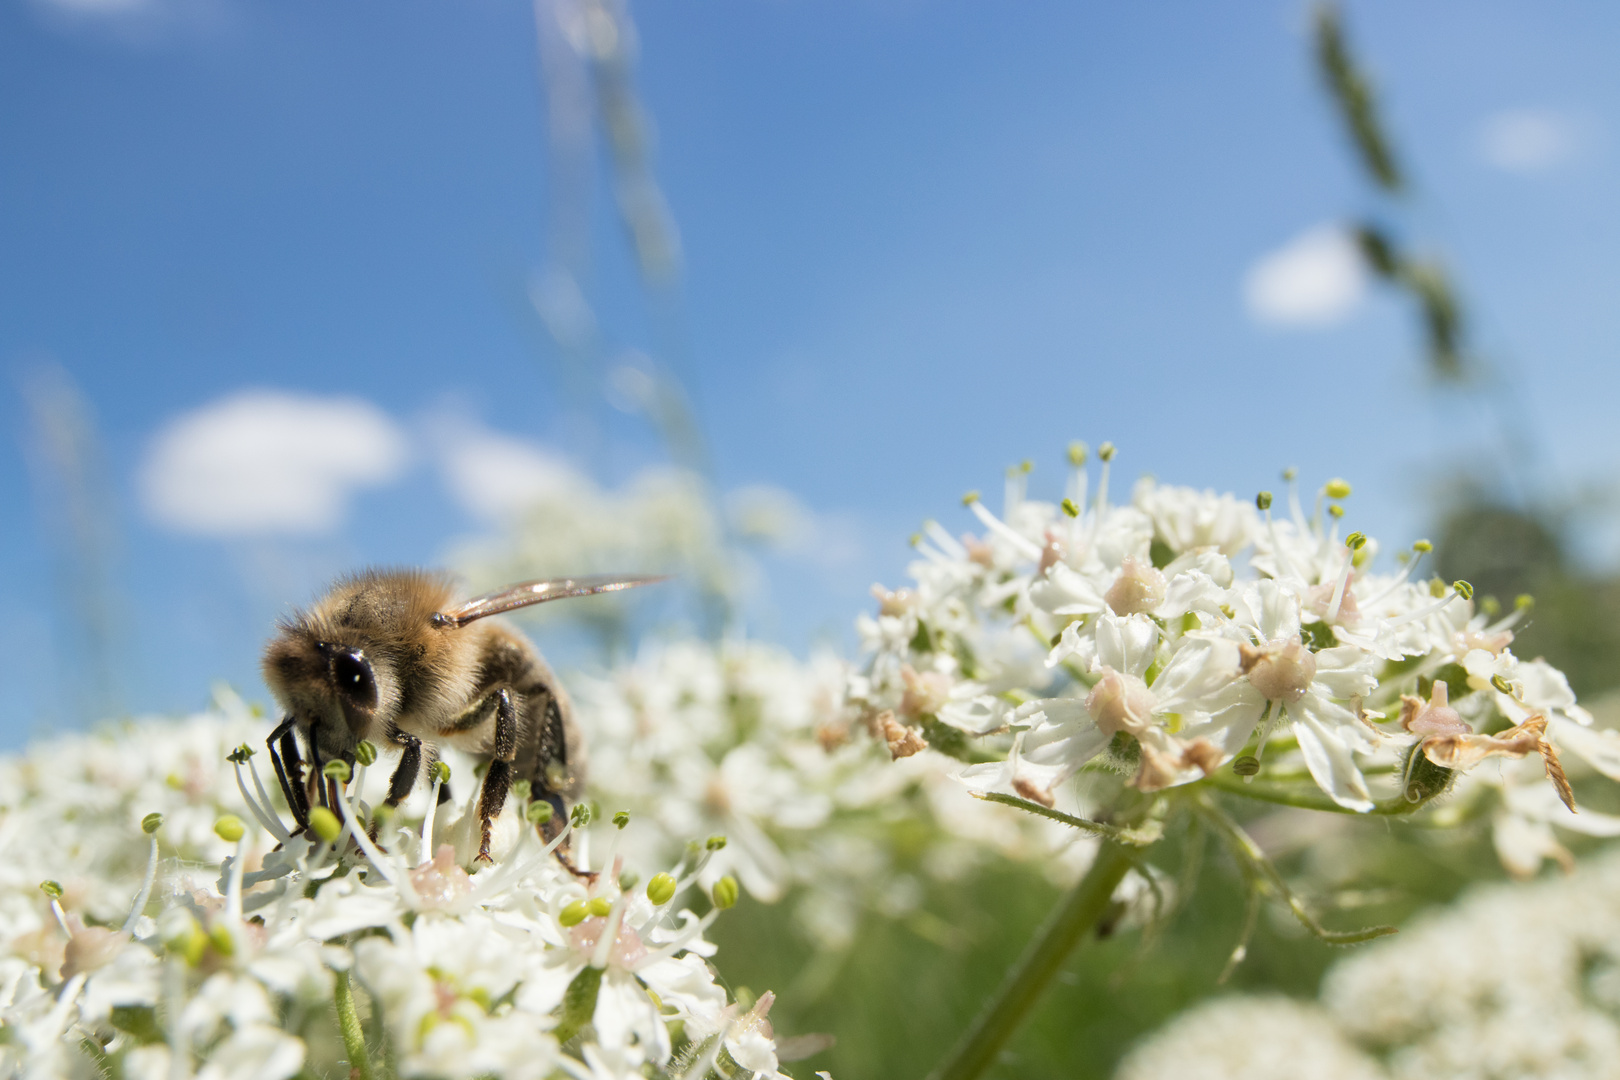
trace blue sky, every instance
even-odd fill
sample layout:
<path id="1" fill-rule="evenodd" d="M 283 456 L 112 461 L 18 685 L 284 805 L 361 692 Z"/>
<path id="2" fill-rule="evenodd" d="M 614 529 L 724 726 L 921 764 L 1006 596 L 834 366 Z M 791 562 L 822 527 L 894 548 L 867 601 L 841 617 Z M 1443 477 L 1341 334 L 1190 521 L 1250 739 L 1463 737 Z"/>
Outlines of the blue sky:
<path id="1" fill-rule="evenodd" d="M 901 578 L 908 534 L 929 515 L 961 529 L 956 500 L 966 488 L 995 489 L 1007 464 L 1035 460 L 1034 491 L 1055 491 L 1068 440 L 1116 441 L 1124 473 L 1244 492 L 1275 485 L 1280 466 L 1355 481 L 1351 523 L 1400 545 L 1432 525 L 1435 485 L 1482 454 L 1471 404 L 1426 387 L 1406 310 L 1376 290 L 1348 294 L 1310 326 L 1267 321 L 1245 302 L 1245 279 L 1260 261 L 1316 227 L 1375 212 L 1449 258 L 1489 356 L 1511 376 L 1510 414 L 1537 452 L 1532 475 L 1552 498 L 1613 472 L 1620 225 L 1614 133 L 1620 118 L 1620 17 L 1610 5 L 1358 2 L 1346 8 L 1352 39 L 1373 70 L 1415 189 L 1400 207 L 1379 204 L 1357 177 L 1310 69 L 1302 3 L 1135 4 L 654 0 L 631 5 L 640 39 L 637 86 L 655 132 L 657 178 L 681 234 L 684 371 L 722 489 L 764 482 L 792 490 L 839 540 L 837 558 L 777 560 L 749 629 L 796 646 L 844 632 L 872 581 Z M 9 611 L 0 741 L 14 743 L 73 716 L 76 672 L 61 625 L 60 534 L 28 465 L 29 421 L 22 388 L 42 363 L 60 364 L 89 400 L 106 463 L 105 519 L 114 526 L 120 707 L 134 713 L 196 707 L 219 677 L 262 699 L 255 654 L 274 617 L 335 572 L 364 563 L 433 563 L 480 526 L 432 464 L 447 423 L 533 440 L 614 485 L 659 455 L 645 425 L 569 388 L 524 296 L 548 256 L 548 172 L 532 7 L 503 0 L 405 5 L 217 0 L 8 0 L 0 9 L 0 343 L 8 440 L 0 457 L 0 599 Z M 353 496 L 332 528 L 299 538 L 194 536 L 153 519 L 135 483 L 158 434 L 182 415 L 249 388 L 366 399 L 406 433 L 411 460 Z M 613 350 L 661 348 L 605 183 L 597 177 L 588 294 Z"/>

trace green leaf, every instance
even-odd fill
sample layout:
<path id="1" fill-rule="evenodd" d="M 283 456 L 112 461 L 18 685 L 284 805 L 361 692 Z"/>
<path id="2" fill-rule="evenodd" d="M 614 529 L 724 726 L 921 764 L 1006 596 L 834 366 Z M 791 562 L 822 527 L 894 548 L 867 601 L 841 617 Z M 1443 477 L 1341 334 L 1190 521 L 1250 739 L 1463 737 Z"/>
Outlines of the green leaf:
<path id="1" fill-rule="evenodd" d="M 552 1033 L 559 1043 L 565 1043 L 593 1019 L 604 969 L 587 966 L 569 983 L 560 1007 L 561 1011 L 559 1021 Z"/>
<path id="2" fill-rule="evenodd" d="M 165 1042 L 165 1035 L 157 1019 L 155 1011 L 151 1006 L 122 1005 L 113 1007 L 110 1017 L 113 1026 L 130 1035 L 142 1045 L 148 1045 Z"/>

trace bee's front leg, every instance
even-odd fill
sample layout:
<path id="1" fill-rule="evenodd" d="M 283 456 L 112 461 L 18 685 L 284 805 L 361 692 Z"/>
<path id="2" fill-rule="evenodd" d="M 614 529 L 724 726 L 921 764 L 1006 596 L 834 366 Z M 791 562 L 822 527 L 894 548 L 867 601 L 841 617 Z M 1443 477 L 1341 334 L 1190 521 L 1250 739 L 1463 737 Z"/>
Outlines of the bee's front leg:
<path id="1" fill-rule="evenodd" d="M 303 762 L 298 749 L 293 717 L 289 716 L 267 737 L 266 745 L 285 798 L 296 825 L 295 834 L 303 832 L 309 826 L 308 805 L 303 788 Z"/>
<path id="2" fill-rule="evenodd" d="M 510 787 L 512 775 L 512 762 L 516 755 L 518 736 L 518 715 L 509 689 L 503 688 L 495 694 L 496 707 L 494 743 L 489 764 L 483 780 L 479 808 L 481 839 L 478 861 L 491 862 L 490 850 L 492 821 L 502 810 Z"/>

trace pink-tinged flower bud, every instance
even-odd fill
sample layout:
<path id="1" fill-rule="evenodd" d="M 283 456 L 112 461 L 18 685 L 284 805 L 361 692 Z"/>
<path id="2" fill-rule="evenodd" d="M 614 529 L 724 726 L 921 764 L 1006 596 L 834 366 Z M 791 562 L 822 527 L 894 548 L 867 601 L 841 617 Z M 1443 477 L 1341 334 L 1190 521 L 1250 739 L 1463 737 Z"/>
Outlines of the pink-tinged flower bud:
<path id="1" fill-rule="evenodd" d="M 993 569 L 995 564 L 994 553 L 988 542 L 982 541 L 970 534 L 963 534 L 960 539 L 962 544 L 968 555 L 969 560 L 987 569 Z"/>
<path id="2" fill-rule="evenodd" d="M 1251 685 L 1269 700 L 1293 704 L 1302 699 L 1314 680 L 1317 666 L 1314 655 L 1303 645 L 1300 637 L 1296 635 L 1286 640 L 1278 639 L 1258 648 L 1246 644 L 1240 645 L 1240 670 L 1248 675 Z"/>
<path id="3" fill-rule="evenodd" d="M 1165 599 L 1167 583 L 1163 574 L 1148 562 L 1140 561 L 1133 556 L 1128 556 L 1123 560 L 1119 576 L 1103 597 L 1114 613 L 1121 616 L 1150 613 Z"/>
<path id="4" fill-rule="evenodd" d="M 1329 621 L 1329 615 L 1333 614 L 1332 622 L 1344 626 L 1353 626 L 1360 621 L 1360 614 L 1354 593 L 1346 586 L 1340 599 L 1340 604 L 1336 614 L 1332 610 L 1333 597 L 1338 583 L 1330 582 L 1308 587 L 1305 591 L 1304 608 L 1322 620 Z"/>
<path id="5" fill-rule="evenodd" d="M 871 589 L 871 594 L 879 603 L 879 613 L 884 616 L 900 616 L 917 607 L 917 596 L 912 590 L 905 588 L 889 591 L 880 584 L 874 584 Z"/>
<path id="6" fill-rule="evenodd" d="M 950 700 L 952 681 L 949 675 L 934 671 L 919 673 L 906 664 L 900 672 L 904 687 L 899 713 L 907 718 L 934 715 Z"/>
<path id="7" fill-rule="evenodd" d="M 1101 679 L 1095 684 L 1086 700 L 1087 709 L 1100 731 L 1110 735 L 1123 731 L 1137 737 L 1148 729 L 1152 722 L 1152 712 L 1157 703 L 1154 695 L 1141 679 L 1103 666 Z"/>
<path id="8" fill-rule="evenodd" d="M 1039 558 L 1037 572 L 1043 575 L 1058 563 L 1063 561 L 1065 556 L 1065 549 L 1061 538 L 1049 529 L 1045 536 L 1045 541 Z"/>
<path id="9" fill-rule="evenodd" d="M 428 910 L 453 910 L 472 892 L 471 878 L 455 861 L 455 847 L 444 843 L 437 850 L 433 859 L 424 863 L 411 872 L 411 881 L 422 907 Z"/>
<path id="10" fill-rule="evenodd" d="M 1430 701 L 1424 702 L 1419 698 L 1406 695 L 1402 696 L 1401 724 L 1405 730 L 1421 736 L 1463 734 L 1470 734 L 1472 729 L 1448 703 L 1448 684 L 1437 679 L 1432 687 Z"/>
<path id="11" fill-rule="evenodd" d="M 76 916 L 70 916 L 70 926 L 73 931 L 65 947 L 64 960 L 59 973 L 63 980 L 71 979 L 76 974 L 98 970 L 112 962 L 131 940 L 130 934 L 101 927 L 84 927 Z"/>

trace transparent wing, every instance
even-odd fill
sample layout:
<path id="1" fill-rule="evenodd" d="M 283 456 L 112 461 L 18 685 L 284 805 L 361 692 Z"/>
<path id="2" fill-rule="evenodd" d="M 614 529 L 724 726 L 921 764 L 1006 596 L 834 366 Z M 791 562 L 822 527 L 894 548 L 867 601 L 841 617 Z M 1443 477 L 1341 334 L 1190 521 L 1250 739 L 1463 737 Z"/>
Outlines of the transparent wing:
<path id="1" fill-rule="evenodd" d="M 434 624 L 444 628 L 458 628 L 483 617 L 502 613 L 518 608 L 559 599 L 619 591 L 667 580 L 667 575 L 596 575 L 573 578 L 545 579 L 521 582 L 471 599 L 452 609 L 434 615 Z"/>

